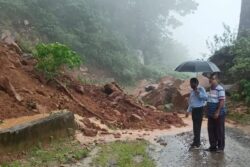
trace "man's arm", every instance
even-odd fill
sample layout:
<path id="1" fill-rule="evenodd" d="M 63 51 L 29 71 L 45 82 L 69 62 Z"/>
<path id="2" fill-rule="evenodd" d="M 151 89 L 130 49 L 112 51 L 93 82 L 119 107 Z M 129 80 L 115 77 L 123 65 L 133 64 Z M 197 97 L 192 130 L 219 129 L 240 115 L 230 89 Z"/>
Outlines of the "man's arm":
<path id="1" fill-rule="evenodd" d="M 219 106 L 215 113 L 214 118 L 217 119 L 218 119 L 221 109 L 223 108 L 225 104 L 225 100 L 223 99 L 221 99 L 219 103 Z"/>
<path id="2" fill-rule="evenodd" d="M 200 87 L 198 97 L 199 95 L 199 98 L 205 101 L 207 100 L 208 96 L 205 89 L 202 87 Z"/>
<path id="3" fill-rule="evenodd" d="M 220 114 L 220 112 L 225 105 L 225 91 L 224 90 L 220 90 L 219 93 L 219 104 L 218 108 L 215 113 L 214 116 L 215 119 L 219 119 L 218 118 Z"/>

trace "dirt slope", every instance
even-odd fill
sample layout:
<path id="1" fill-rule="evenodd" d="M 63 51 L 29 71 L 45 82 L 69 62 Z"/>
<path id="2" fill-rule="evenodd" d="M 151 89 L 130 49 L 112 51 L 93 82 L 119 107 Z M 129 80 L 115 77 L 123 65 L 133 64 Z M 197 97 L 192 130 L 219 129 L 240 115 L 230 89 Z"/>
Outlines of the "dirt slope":
<path id="1" fill-rule="evenodd" d="M 83 85 L 69 76 L 65 76 L 57 79 L 63 85 L 61 85 L 54 81 L 48 82 L 49 83 L 43 82 L 44 78 L 39 75 L 34 69 L 35 60 L 28 56 L 18 54 L 15 47 L 8 46 L 0 42 L 0 120 L 17 117 L 31 115 L 39 113 L 45 113 L 60 109 L 67 109 L 82 116 L 89 117 L 94 116 L 98 117 L 106 124 L 110 126 L 118 127 L 123 129 L 127 128 L 138 129 L 144 128 L 153 129 L 158 128 L 160 129 L 167 128 L 171 125 L 181 126 L 185 124 L 183 122 L 177 115 L 166 113 L 155 111 L 149 108 L 145 108 L 132 97 L 127 95 L 114 83 L 101 87 L 93 85 Z M 67 83 L 67 88 L 63 88 L 64 83 Z"/>

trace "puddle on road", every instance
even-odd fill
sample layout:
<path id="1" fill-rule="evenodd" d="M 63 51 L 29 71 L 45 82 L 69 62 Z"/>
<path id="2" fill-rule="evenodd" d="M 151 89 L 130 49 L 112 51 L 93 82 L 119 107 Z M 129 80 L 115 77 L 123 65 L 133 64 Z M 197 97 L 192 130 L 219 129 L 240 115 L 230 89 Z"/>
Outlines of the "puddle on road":
<path id="1" fill-rule="evenodd" d="M 248 167 L 250 163 L 249 154 L 250 156 L 250 137 L 242 133 L 235 129 L 228 128 L 226 132 L 226 147 L 224 153 L 213 153 L 207 152 L 203 149 L 209 147 L 205 128 L 203 129 L 202 136 L 202 148 L 199 150 L 189 150 L 189 146 L 192 141 L 193 136 L 191 132 L 188 132 L 172 136 L 169 135 L 160 137 L 163 141 L 167 142 L 167 146 L 163 147 L 156 145 L 150 145 L 148 150 L 153 159 L 156 161 L 158 167 L 234 167 L 239 166 L 244 167 Z"/>

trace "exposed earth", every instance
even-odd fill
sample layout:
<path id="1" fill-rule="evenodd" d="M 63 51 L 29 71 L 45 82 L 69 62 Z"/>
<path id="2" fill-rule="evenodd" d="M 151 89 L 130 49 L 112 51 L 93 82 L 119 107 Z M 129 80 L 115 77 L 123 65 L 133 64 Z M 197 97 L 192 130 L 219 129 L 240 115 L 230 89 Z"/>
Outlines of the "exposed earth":
<path id="1" fill-rule="evenodd" d="M 109 126 L 124 129 L 139 129 L 143 128 L 154 129 L 163 129 L 170 128 L 170 125 L 183 126 L 184 124 L 182 120 L 175 114 L 171 113 L 166 113 L 147 107 L 140 103 L 132 96 L 128 95 L 115 83 L 111 83 L 104 86 L 89 85 L 83 84 L 70 76 L 65 75 L 52 81 L 51 80 L 47 80 L 36 71 L 34 67 L 36 62 L 31 55 L 24 54 L 17 52 L 16 46 L 0 43 L 0 50 L 0 120 L 2 120 L 24 116 L 28 116 L 36 114 L 47 113 L 57 110 L 66 109 L 85 117 L 96 117 Z"/>

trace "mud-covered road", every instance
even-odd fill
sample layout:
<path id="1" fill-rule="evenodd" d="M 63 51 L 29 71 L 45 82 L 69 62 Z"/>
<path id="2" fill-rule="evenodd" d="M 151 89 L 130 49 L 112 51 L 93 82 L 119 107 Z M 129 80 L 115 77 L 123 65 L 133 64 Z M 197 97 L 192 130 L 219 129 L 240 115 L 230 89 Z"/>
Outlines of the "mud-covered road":
<path id="1" fill-rule="evenodd" d="M 208 147 L 207 132 L 205 128 L 202 131 L 202 148 L 199 150 L 194 150 L 190 151 L 189 146 L 192 141 L 192 137 L 193 137 L 191 132 L 183 133 L 176 135 L 160 136 L 160 140 L 167 143 L 167 146 L 165 147 L 157 145 L 149 145 L 149 152 L 155 161 L 158 167 L 239 167 L 237 166 L 244 167 L 250 167 L 250 136 L 242 132 L 238 129 L 232 128 L 227 128 L 226 133 L 226 147 L 224 153 L 214 153 L 206 152 L 204 149 Z"/>

